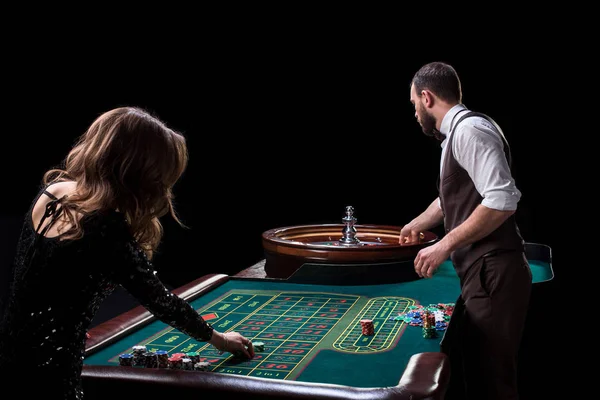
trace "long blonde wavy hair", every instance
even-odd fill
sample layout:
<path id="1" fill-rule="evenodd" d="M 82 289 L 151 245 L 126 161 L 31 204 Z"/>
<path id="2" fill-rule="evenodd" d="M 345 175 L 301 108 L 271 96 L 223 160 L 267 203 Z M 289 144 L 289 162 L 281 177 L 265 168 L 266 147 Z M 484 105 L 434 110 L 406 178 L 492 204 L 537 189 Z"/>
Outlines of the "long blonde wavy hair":
<path id="1" fill-rule="evenodd" d="M 42 179 L 45 184 L 69 180 L 76 181 L 76 193 L 61 198 L 61 204 L 72 227 L 64 234 L 68 239 L 80 239 L 84 234 L 80 221 L 75 215 L 90 215 L 97 212 L 116 210 L 124 214 L 133 235 L 150 259 L 162 240 L 163 230 L 159 218 L 169 213 L 179 225 L 184 226 L 174 210 L 172 189 L 187 167 L 188 155 L 185 137 L 171 129 L 156 117 L 139 107 L 121 107 L 106 112 L 98 117 L 78 140 L 67 156 L 62 167 L 48 170 Z"/>

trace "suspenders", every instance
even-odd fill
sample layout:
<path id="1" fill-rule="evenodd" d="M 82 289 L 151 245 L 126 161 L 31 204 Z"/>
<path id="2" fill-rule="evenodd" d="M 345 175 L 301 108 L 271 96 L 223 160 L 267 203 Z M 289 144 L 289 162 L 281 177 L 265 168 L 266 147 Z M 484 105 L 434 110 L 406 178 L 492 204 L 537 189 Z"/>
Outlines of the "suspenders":
<path id="1" fill-rule="evenodd" d="M 478 116 L 483 118 L 489 121 L 496 129 L 500 135 L 501 139 L 502 140 L 506 150 L 505 152 L 507 159 L 509 167 L 511 167 L 512 163 L 510 148 L 501 128 L 492 118 L 487 115 L 483 113 L 473 111 L 469 111 L 461 116 L 452 128 L 451 133 L 455 130 L 459 123 L 466 118 L 474 116 Z"/>
<path id="2" fill-rule="evenodd" d="M 487 115 L 483 113 L 472 111 L 468 111 L 458 119 L 452 128 L 448 136 L 452 134 L 460 122 L 467 118 L 472 117 L 478 116 L 483 118 L 489 121 L 496 129 L 500 135 L 502 141 L 506 149 L 505 153 L 508 163 L 510 169 L 512 162 L 510 148 L 501 128 L 492 118 Z M 436 186 L 439 191 L 440 185 L 440 175 L 438 172 L 437 177 Z"/>

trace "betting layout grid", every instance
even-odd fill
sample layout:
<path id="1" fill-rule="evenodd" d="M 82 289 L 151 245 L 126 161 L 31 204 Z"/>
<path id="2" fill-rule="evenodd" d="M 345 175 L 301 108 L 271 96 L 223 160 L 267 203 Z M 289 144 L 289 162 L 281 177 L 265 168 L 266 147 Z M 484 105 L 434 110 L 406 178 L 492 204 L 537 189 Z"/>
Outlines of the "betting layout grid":
<path id="1" fill-rule="evenodd" d="M 166 368 L 216 372 L 283 379 L 288 379 L 294 371 L 311 353 L 341 319 L 356 303 L 360 296 L 319 293 L 285 293 L 259 295 L 244 293 L 231 293 L 208 307 L 201 313 L 206 320 L 215 320 L 215 327 L 238 331 L 252 339 L 256 356 L 249 361 L 241 354 L 226 355 L 205 343 L 196 342 L 172 328 L 168 328 L 150 338 L 145 344 L 139 344 L 118 356 L 119 365 L 152 368 Z M 379 351 L 389 348 L 405 323 L 414 326 L 423 326 L 423 337 L 436 337 L 435 330 L 444 330 L 453 309 L 453 304 L 441 304 L 425 306 L 416 305 L 413 299 L 395 297 L 371 298 L 357 314 L 351 324 L 338 336 L 332 346 L 337 350 L 357 353 Z"/>

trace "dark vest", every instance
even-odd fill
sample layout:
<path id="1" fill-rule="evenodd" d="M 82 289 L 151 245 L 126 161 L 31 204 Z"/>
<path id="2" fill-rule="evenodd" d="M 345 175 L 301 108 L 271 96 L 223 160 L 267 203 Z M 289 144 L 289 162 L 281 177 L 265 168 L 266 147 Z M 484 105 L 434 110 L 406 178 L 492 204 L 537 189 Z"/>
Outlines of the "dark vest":
<path id="1" fill-rule="evenodd" d="M 444 225 L 447 233 L 458 226 L 467 219 L 483 199 L 476 189 L 466 170 L 459 165 L 453 154 L 452 147 L 453 133 L 458 125 L 463 119 L 474 116 L 483 117 L 492 123 L 496 128 L 504 144 L 504 151 L 510 166 L 511 162 L 510 150 L 507 142 L 497 124 L 485 114 L 469 111 L 462 116 L 454 125 L 448 139 L 439 187 L 439 197 L 444 218 Z M 501 226 L 487 236 L 465 247 L 458 249 L 450 255 L 460 277 L 463 277 L 469 267 L 478 259 L 485 254 L 498 251 L 524 251 L 524 242 L 520 233 L 513 213 Z"/>

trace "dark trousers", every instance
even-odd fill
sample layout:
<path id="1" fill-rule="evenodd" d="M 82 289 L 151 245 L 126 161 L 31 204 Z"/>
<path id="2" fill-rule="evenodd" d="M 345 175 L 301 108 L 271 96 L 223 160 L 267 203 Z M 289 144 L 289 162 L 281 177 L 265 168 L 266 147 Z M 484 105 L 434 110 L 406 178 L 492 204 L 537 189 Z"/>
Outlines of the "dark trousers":
<path id="1" fill-rule="evenodd" d="M 461 294 L 458 299 L 449 325 L 441 343 L 441 350 L 449 355 L 451 363 L 451 382 L 446 398 L 451 399 L 485 400 L 492 399 L 512 400 L 518 399 L 517 364 L 518 352 L 526 319 L 531 291 L 532 276 L 525 254 L 517 252 L 504 252 L 495 254 L 485 255 L 467 269 L 456 268 L 461 280 Z"/>

